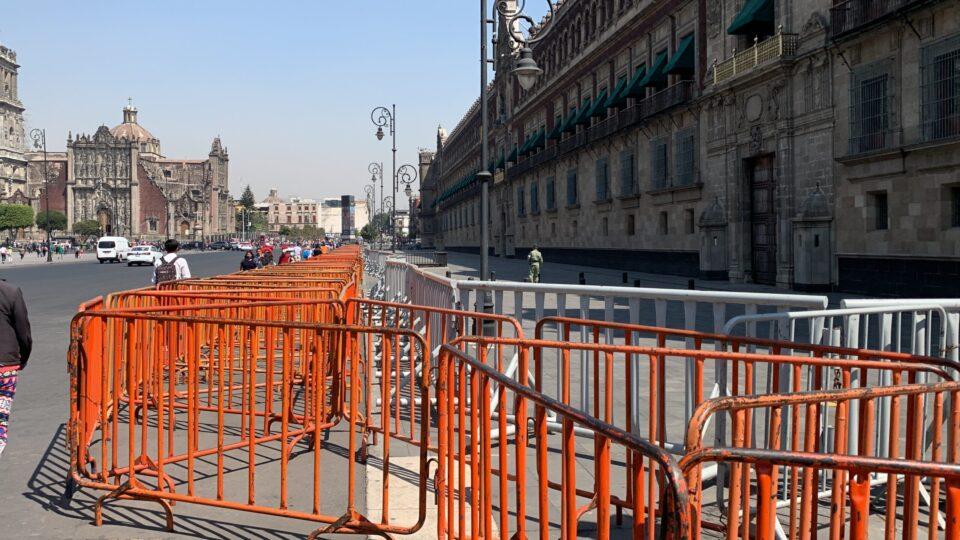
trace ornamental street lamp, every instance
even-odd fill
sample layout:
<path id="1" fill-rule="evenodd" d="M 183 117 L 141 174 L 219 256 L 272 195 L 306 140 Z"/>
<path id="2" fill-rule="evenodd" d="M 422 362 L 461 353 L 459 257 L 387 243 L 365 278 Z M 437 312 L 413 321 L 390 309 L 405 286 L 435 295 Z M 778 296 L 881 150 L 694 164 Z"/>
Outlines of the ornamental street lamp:
<path id="1" fill-rule="evenodd" d="M 487 0 L 480 0 L 481 31 L 480 36 L 481 75 L 480 80 L 481 152 L 480 161 L 482 170 L 477 174 L 481 185 L 481 245 L 480 280 L 484 281 L 489 280 L 489 230 L 490 224 L 489 185 L 494 175 L 487 168 L 489 164 L 488 87 L 487 83 L 488 71 L 488 64 L 493 64 L 494 60 L 489 58 L 487 51 L 487 39 L 488 25 L 496 24 L 496 17 L 488 18 L 488 7 Z M 513 8 L 506 0 L 495 0 L 495 11 L 503 18 L 506 28 L 512 39 L 523 46 L 519 60 L 513 72 L 517 77 L 520 84 L 525 90 L 529 89 L 542 71 L 536 64 L 529 46 L 543 39 L 548 33 L 551 26 L 547 26 L 537 31 L 536 35 L 523 36 L 516 21 L 522 20 L 532 27 L 536 24 L 531 17 L 522 13 L 524 2 Z M 484 292 L 482 301 L 483 311 L 493 311 L 488 292 Z M 549 19 L 556 19 L 552 0 L 546 0 L 549 10 Z"/>
<path id="2" fill-rule="evenodd" d="M 52 249 L 50 223 L 49 179 L 47 165 L 47 150 L 45 133 L 45 129 L 36 128 L 30 131 L 30 135 L 34 142 L 34 149 L 42 149 L 43 155 L 43 173 L 45 205 L 45 217 L 44 221 L 46 226 L 47 261 L 52 263 Z"/>

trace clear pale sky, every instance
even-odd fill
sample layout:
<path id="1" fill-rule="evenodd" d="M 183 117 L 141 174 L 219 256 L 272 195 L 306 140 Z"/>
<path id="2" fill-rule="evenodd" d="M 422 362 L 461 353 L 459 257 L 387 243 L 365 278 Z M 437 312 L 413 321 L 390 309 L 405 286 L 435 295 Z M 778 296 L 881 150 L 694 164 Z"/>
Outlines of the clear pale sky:
<path id="1" fill-rule="evenodd" d="M 315 198 L 353 194 L 362 198 L 369 161 L 390 162 L 390 141 L 377 142 L 369 115 L 372 107 L 397 103 L 398 163 L 416 164 L 418 147 L 434 148 L 437 124 L 451 130 L 479 92 L 479 3 L 475 0 L 242 1 L 174 0 L 143 2 L 96 0 L 92 2 L 20 0 L 4 3 L 0 42 L 18 52 L 20 97 L 26 108 L 27 128 L 46 127 L 49 150 L 64 150 L 67 132 L 93 133 L 101 123 L 110 127 L 122 122 L 121 110 L 130 96 L 139 111 L 139 123 L 159 138 L 166 157 L 198 158 L 206 155 L 214 136 L 220 135 L 230 154 L 231 191 L 236 198 L 248 182 L 259 200 L 274 186 L 285 196 L 296 195 Z"/>

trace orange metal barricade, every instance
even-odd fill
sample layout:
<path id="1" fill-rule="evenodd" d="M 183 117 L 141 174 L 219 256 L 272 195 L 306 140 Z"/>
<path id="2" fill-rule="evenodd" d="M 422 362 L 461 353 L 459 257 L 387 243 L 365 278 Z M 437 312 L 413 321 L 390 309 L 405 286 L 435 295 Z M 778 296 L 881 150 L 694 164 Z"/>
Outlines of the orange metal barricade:
<path id="1" fill-rule="evenodd" d="M 958 449 L 960 438 L 959 382 L 947 382 L 755 396 L 734 396 L 707 400 L 698 408 L 687 429 L 688 454 L 681 461 L 691 493 L 694 536 L 704 528 L 722 531 L 729 538 L 747 538 L 751 529 L 756 529 L 756 538 L 772 538 L 778 526 L 787 538 L 815 538 L 826 523 L 830 538 L 867 539 L 871 530 L 886 537 L 918 538 L 918 529 L 925 528 L 928 538 L 936 538 L 945 532 L 948 538 L 960 538 L 959 514 L 960 508 Z M 731 482 L 728 508 L 719 523 L 703 519 L 701 471 L 703 461 L 731 462 Z M 710 416 L 725 414 L 731 416 L 732 447 L 715 449 L 704 446 L 702 431 Z M 748 435 L 748 415 L 766 409 L 769 413 L 766 428 L 768 444 L 760 448 Z M 883 446 L 876 433 L 878 405 L 884 400 L 892 401 L 891 432 L 895 435 Z M 836 428 L 831 438 L 821 436 L 823 415 L 834 416 Z M 925 407 L 931 408 L 931 422 L 925 426 L 920 420 Z M 830 508 L 829 516 L 820 515 L 825 506 Z M 785 508 L 785 515 L 777 516 L 778 507 Z M 948 509 L 946 515 L 940 516 L 944 503 Z M 753 525 L 744 516 L 756 518 Z M 858 442 L 854 449 L 850 435 Z M 828 498 L 829 504 L 819 502 Z"/>
<path id="2" fill-rule="evenodd" d="M 525 349 L 521 356 L 520 381 L 514 381 L 488 365 L 485 346 L 478 349 L 481 357 L 474 359 L 452 344 L 441 347 L 437 379 L 439 456 L 436 480 L 438 499 L 438 538 L 552 538 L 577 539 L 579 522 L 590 512 L 595 513 L 593 534 L 600 539 L 611 538 L 610 508 L 613 455 L 629 455 L 637 465 L 632 476 L 622 479 L 649 498 L 637 497 L 631 510 L 633 538 L 653 538 L 657 534 L 674 538 L 689 539 L 690 518 L 685 483 L 673 458 L 659 447 L 527 387 Z M 578 504 L 577 475 L 581 466 L 595 474 L 596 496 L 584 506 Z M 594 433 L 593 453 L 574 442 L 574 425 Z M 563 429 L 561 437 L 552 437 L 545 426 L 548 411 L 562 419 Z M 552 487 L 561 490 L 559 519 L 553 514 L 548 493 Z M 507 419 L 523 427 L 508 437 Z M 535 464 L 536 476 L 528 475 L 527 458 Z M 528 421 L 532 422 L 534 445 L 528 441 Z M 527 498 L 527 487 L 536 492 L 536 497 Z M 647 483 L 645 471 L 652 472 Z M 498 401 L 499 413 L 492 409 Z"/>

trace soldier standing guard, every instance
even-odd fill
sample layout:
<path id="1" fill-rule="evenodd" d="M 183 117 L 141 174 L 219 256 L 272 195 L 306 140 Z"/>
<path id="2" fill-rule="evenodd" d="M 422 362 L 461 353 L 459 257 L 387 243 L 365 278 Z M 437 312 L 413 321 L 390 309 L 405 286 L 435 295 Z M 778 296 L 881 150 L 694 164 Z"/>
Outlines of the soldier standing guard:
<path id="1" fill-rule="evenodd" d="M 528 255 L 529 268 L 528 281 L 532 283 L 540 283 L 540 270 L 543 263 L 543 257 L 535 245 Z"/>

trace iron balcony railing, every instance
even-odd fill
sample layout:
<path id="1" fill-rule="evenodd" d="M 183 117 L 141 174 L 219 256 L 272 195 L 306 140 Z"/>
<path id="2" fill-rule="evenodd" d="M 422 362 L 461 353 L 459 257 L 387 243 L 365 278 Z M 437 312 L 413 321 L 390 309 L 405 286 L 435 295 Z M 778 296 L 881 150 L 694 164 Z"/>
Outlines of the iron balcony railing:
<path id="1" fill-rule="evenodd" d="M 755 38 L 754 45 L 746 50 L 734 53 L 732 57 L 721 62 L 714 63 L 713 80 L 714 84 L 718 84 L 733 78 L 738 75 L 777 59 L 791 58 L 796 54 L 797 46 L 797 34 L 783 33 L 781 29 L 777 34 L 763 41 L 759 41 Z"/>
<path id="2" fill-rule="evenodd" d="M 884 19 L 902 9 L 909 8 L 930 0 L 847 0 L 832 7 L 830 11 L 830 32 L 833 39 Z"/>
<path id="3" fill-rule="evenodd" d="M 639 103 L 641 117 L 645 118 L 686 102 L 691 99 L 693 86 L 693 81 L 687 81 L 679 82 L 664 89 L 643 100 Z"/>

